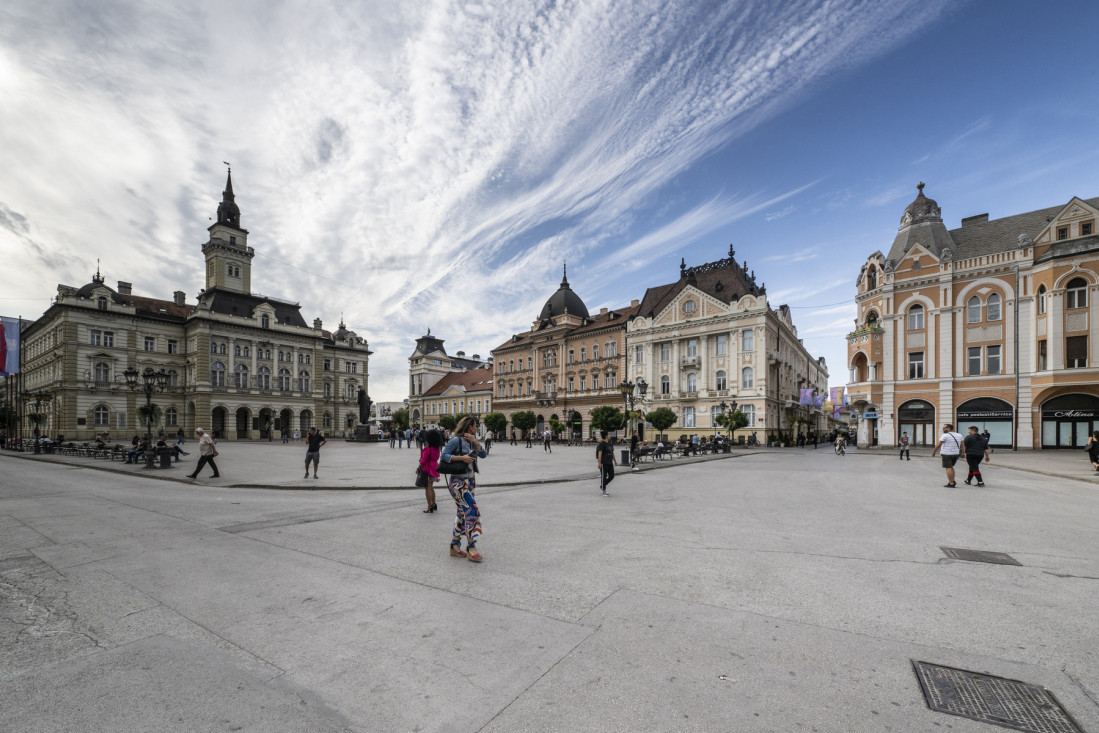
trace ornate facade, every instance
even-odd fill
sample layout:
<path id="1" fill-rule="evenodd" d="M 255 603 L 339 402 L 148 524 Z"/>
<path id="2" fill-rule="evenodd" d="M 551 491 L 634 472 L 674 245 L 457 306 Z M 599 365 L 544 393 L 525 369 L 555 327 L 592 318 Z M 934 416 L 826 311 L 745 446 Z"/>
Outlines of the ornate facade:
<path id="1" fill-rule="evenodd" d="M 409 397 L 408 404 L 410 424 L 414 427 L 433 425 L 437 416 L 444 413 L 437 410 L 450 407 L 437 400 L 429 400 L 428 396 L 438 397 L 441 392 L 432 389 L 450 374 L 490 368 L 492 359 L 484 363 L 478 353 L 467 359 L 464 351 L 458 351 L 453 357 L 447 354 L 444 345 L 444 340 L 431 335 L 429 328 L 427 334 L 417 339 L 415 348 L 409 359 Z"/>
<path id="2" fill-rule="evenodd" d="M 672 432 L 711 434 L 721 431 L 715 418 L 734 404 L 750 420 L 743 433 L 757 432 L 761 437 L 781 429 L 796 434 L 794 419 L 804 420 L 801 430 L 826 431 L 830 422 L 821 409 L 799 404 L 800 388 L 815 388 L 820 395 L 827 391 L 828 372 L 823 359 L 814 359 L 800 342 L 787 305 L 771 310 L 764 285 L 758 285 L 746 262 L 738 265 L 732 246 L 727 258 L 689 268 L 682 261 L 678 281 L 648 289 L 627 329 L 629 377 L 634 382 L 643 377 L 649 385 L 645 410 L 667 406 L 680 416 Z"/>
<path id="3" fill-rule="evenodd" d="M 938 203 L 924 196 L 921 182 L 916 199 L 903 212 L 898 233 L 887 255 L 871 254 L 857 278 L 857 330 L 847 335 L 852 413 L 859 416 L 859 444 L 892 444 L 905 431 L 916 445 L 934 443 L 944 423 L 988 429 L 992 446 L 1028 448 L 1082 447 L 1089 433 L 1099 428 L 1099 377 L 1095 299 L 1099 292 L 1099 239 L 1094 228 L 1099 217 L 1099 199 L 1073 199 L 1061 205 L 990 221 L 987 214 L 965 218 L 958 229 L 946 230 Z"/>
<path id="4" fill-rule="evenodd" d="M 43 431 L 81 441 L 109 431 L 115 439 L 144 430 L 135 411 L 145 400 L 127 387 L 121 373 L 129 367 L 163 369 L 169 373 L 169 389 L 152 397 L 162 411 L 161 427 L 170 432 L 203 427 L 229 439 L 274 439 L 282 431 L 303 430 L 314 425 L 331 435 L 350 434 L 358 423 L 358 392 L 368 387 L 368 343 L 341 323 L 337 332 L 324 331 L 320 318 L 307 325 L 300 312 L 300 304 L 252 293 L 250 265 L 255 251 L 247 244 L 249 233 L 241 227 L 230 175 L 207 242 L 201 246 L 206 261 L 206 286 L 195 303 L 187 303 L 184 292 L 177 291 L 171 301 L 135 296 L 129 283 L 119 281 L 117 289 L 110 288 L 98 272 L 83 288 L 59 285 L 56 299 L 42 317 L 23 328 L 23 390 L 48 390 L 53 396 Z"/>

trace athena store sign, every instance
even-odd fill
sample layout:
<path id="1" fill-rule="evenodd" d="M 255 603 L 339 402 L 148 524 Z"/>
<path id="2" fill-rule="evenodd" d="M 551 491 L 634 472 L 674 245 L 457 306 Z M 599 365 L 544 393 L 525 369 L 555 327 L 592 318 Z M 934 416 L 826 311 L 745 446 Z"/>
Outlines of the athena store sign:
<path id="1" fill-rule="evenodd" d="M 1099 411 L 1093 410 L 1048 410 L 1042 412 L 1043 419 L 1089 420 L 1096 419 L 1099 415 Z"/>

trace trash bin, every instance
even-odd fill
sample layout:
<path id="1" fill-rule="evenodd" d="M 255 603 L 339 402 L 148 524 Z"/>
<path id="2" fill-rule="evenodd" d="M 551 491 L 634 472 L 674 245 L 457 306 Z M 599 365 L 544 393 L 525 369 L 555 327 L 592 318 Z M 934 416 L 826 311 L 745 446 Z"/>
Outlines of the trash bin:
<path id="1" fill-rule="evenodd" d="M 630 453 L 629 449 L 621 449 L 620 465 L 630 465 L 631 462 L 630 457 Z"/>
<path id="2" fill-rule="evenodd" d="M 160 462 L 159 468 L 172 468 L 172 452 L 170 448 L 163 448 L 158 451 Z"/>

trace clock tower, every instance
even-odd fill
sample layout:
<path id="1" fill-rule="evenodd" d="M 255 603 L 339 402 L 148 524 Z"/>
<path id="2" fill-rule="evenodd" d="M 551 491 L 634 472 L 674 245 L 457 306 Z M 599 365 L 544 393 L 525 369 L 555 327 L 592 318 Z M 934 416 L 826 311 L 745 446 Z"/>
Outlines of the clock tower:
<path id="1" fill-rule="evenodd" d="M 240 211 L 235 202 L 230 168 L 222 200 L 217 209 L 217 221 L 208 228 L 211 239 L 201 247 L 206 260 L 206 288 L 241 293 L 250 293 L 250 267 L 254 252 L 252 248 L 247 246 L 248 231 L 240 227 Z"/>

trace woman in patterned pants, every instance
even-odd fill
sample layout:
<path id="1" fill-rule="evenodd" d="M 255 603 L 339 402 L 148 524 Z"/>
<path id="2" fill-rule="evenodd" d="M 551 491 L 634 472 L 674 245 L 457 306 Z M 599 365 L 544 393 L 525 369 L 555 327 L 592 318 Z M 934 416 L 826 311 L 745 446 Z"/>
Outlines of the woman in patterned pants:
<path id="1" fill-rule="evenodd" d="M 481 535 L 481 518 L 475 495 L 475 475 L 478 471 L 477 458 L 486 458 L 487 454 L 476 437 L 477 421 L 468 415 L 459 422 L 453 438 L 443 447 L 440 458 L 440 464 L 466 464 L 464 473 L 449 473 L 448 487 L 456 505 L 456 517 L 450 547 L 450 556 L 465 557 L 474 562 L 479 562 L 484 558 L 476 548 L 476 544 Z M 463 534 L 467 539 L 467 549 L 462 551 L 461 542 Z"/>

